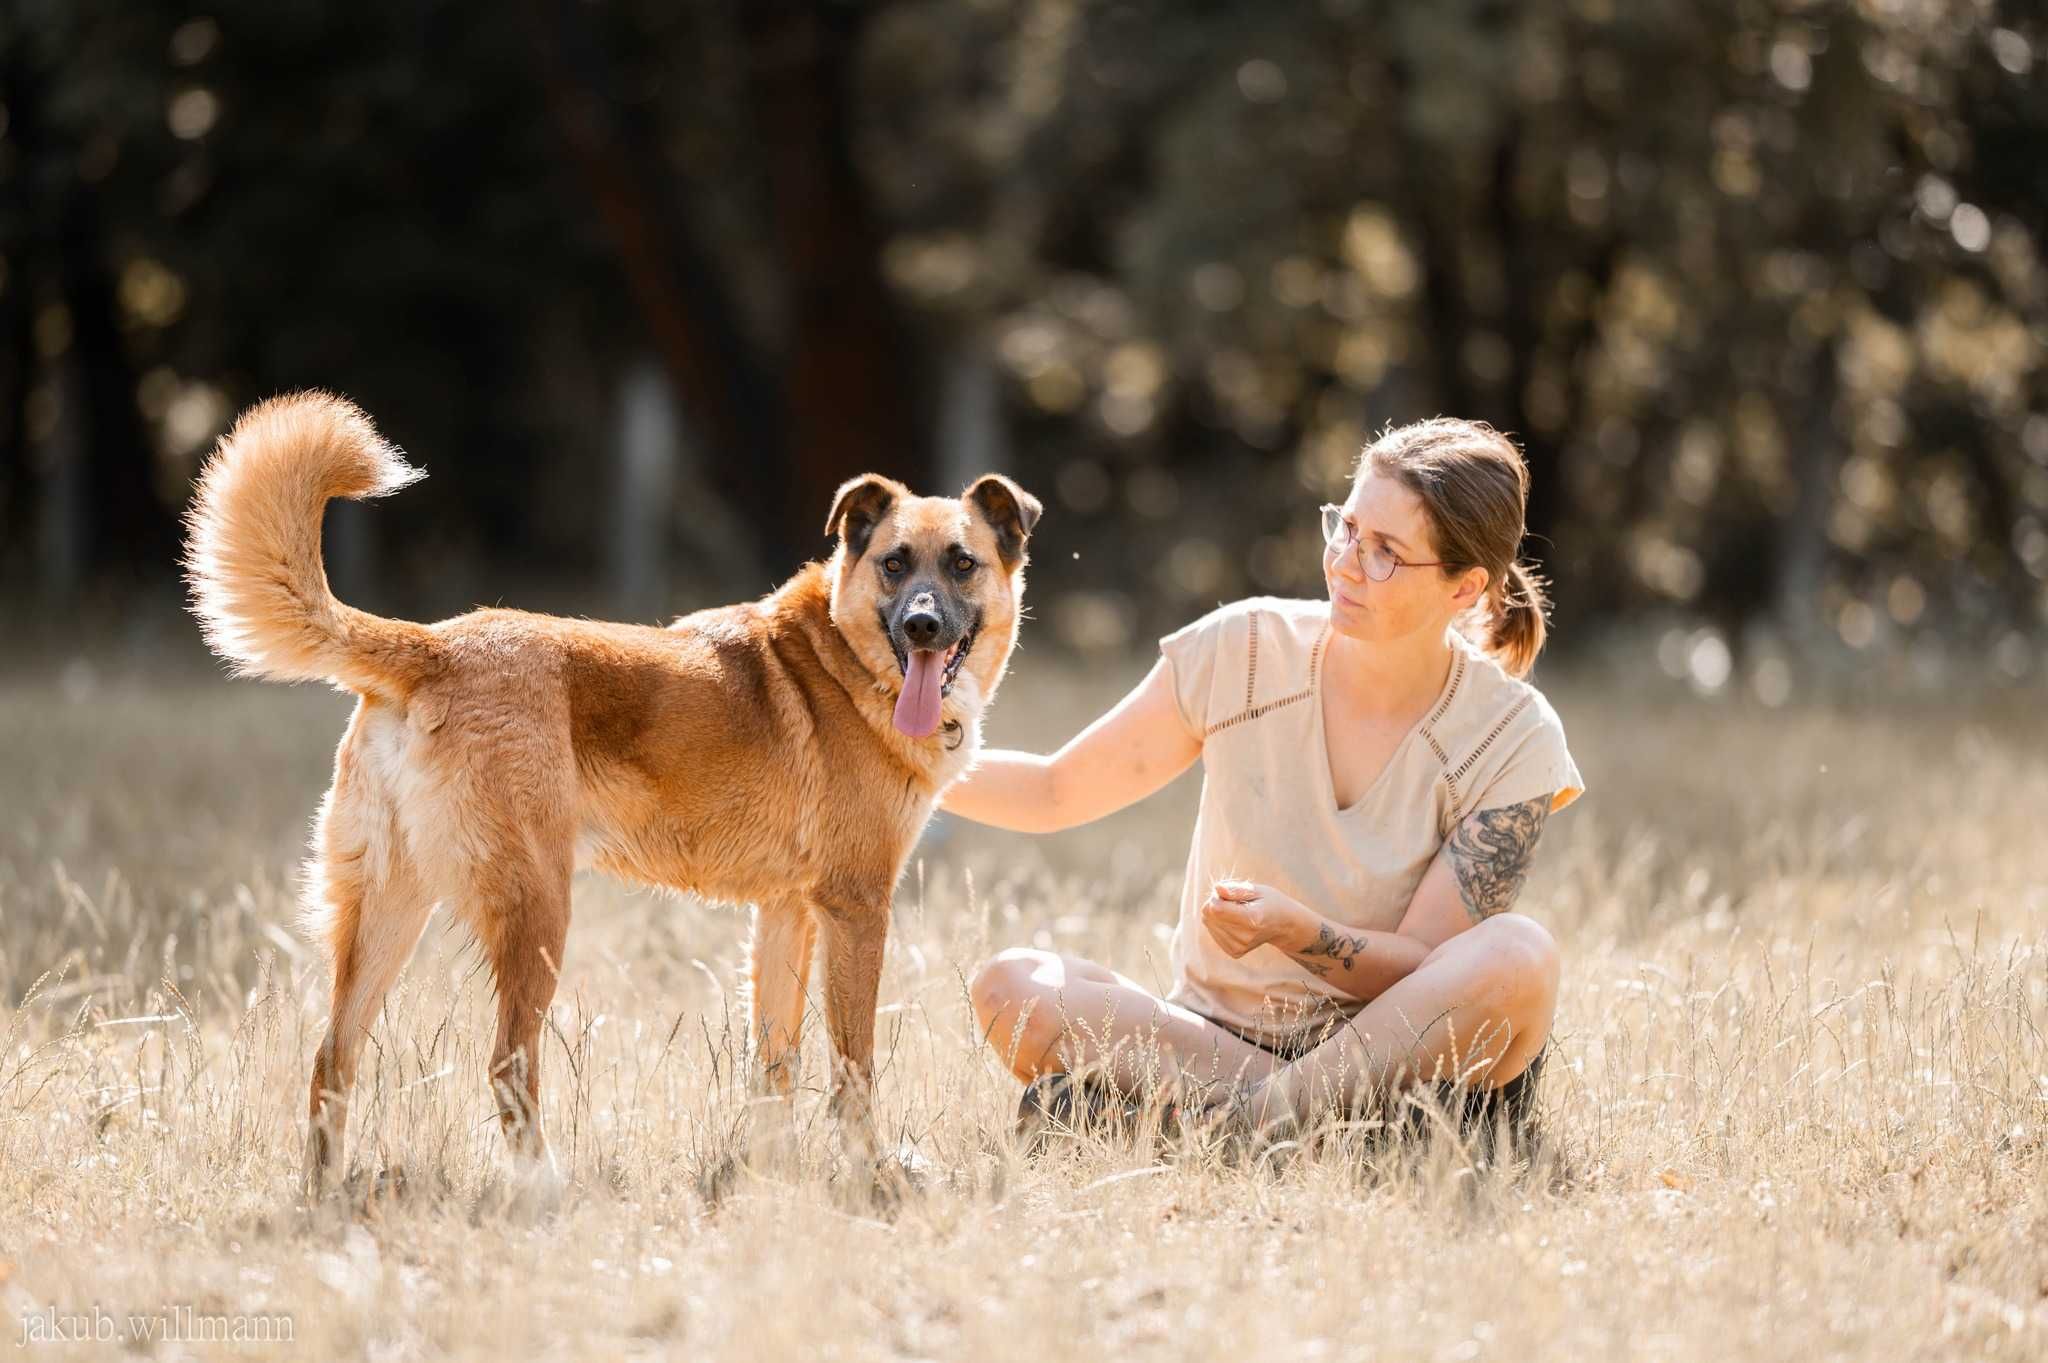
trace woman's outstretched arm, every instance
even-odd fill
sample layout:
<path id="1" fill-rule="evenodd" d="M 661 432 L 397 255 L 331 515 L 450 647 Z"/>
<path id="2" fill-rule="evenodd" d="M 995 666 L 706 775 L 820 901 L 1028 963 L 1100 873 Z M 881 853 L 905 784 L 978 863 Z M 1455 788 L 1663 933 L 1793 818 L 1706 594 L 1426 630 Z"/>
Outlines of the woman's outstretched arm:
<path id="1" fill-rule="evenodd" d="M 969 820 L 1014 831 L 1040 833 L 1057 831 L 1093 821 L 1150 795 L 1189 768 L 1202 753 L 1201 737 L 1188 731 L 1176 703 L 1171 672 L 1162 658 L 1134 690 L 1049 757 L 1015 750 L 984 750 L 971 770 L 942 794 L 939 807 Z"/>

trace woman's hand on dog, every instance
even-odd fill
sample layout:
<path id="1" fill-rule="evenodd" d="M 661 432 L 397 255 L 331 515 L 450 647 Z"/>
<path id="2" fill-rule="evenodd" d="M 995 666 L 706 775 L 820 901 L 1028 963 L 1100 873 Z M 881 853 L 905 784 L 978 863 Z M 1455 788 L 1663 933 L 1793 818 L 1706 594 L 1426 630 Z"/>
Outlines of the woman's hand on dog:
<path id="1" fill-rule="evenodd" d="M 1229 955 L 1236 959 L 1262 945 L 1274 945 L 1284 951 L 1292 951 L 1312 941 L 1319 917 L 1288 895 L 1270 886 L 1238 880 L 1217 881 L 1201 909 L 1203 924 Z"/>

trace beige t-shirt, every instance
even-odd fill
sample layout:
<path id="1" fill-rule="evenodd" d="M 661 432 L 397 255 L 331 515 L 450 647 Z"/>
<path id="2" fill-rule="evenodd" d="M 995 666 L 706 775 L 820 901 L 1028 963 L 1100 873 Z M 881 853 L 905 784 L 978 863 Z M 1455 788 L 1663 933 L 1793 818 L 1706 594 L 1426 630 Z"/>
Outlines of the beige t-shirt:
<path id="1" fill-rule="evenodd" d="M 1454 629 L 1452 665 L 1437 701 L 1403 740 L 1374 784 L 1350 808 L 1338 808 L 1325 745 L 1319 668 L 1330 633 L 1327 601 L 1254 598 L 1221 607 L 1160 640 L 1183 719 L 1203 740 L 1204 781 L 1173 942 L 1171 1000 L 1271 1043 L 1355 1012 L 1360 1006 L 1270 944 L 1235 959 L 1227 955 L 1201 922 L 1199 911 L 1217 879 L 1238 878 L 1272 885 L 1335 922 L 1357 929 L 1396 930 L 1426 870 L 1460 820 L 1478 809 L 1515 805 L 1548 793 L 1555 812 L 1584 790 L 1555 711 L 1535 688 L 1513 677 Z"/>

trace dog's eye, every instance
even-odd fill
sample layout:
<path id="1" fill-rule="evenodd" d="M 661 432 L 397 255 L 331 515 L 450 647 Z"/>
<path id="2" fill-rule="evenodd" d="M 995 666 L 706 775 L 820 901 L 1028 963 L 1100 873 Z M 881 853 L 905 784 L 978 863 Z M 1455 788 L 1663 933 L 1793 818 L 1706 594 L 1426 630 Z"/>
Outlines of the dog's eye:
<path id="1" fill-rule="evenodd" d="M 962 574 L 970 573 L 976 566 L 976 560 L 970 556 L 963 554 L 956 559 L 954 567 Z"/>
<path id="2" fill-rule="evenodd" d="M 892 555 L 885 559 L 883 566 L 886 572 L 892 575 L 900 574 L 904 569 L 904 562 L 900 557 Z"/>

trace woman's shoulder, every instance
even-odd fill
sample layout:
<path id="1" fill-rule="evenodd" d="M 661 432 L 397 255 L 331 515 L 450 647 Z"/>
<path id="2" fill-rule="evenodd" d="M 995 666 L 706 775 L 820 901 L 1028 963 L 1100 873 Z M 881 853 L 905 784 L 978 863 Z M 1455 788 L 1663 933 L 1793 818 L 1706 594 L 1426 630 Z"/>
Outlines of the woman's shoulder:
<path id="1" fill-rule="evenodd" d="M 1315 646 L 1327 621 L 1327 603 L 1257 595 L 1221 605 L 1160 639 L 1161 650 L 1172 668 L 1184 715 L 1205 731 L 1247 713 L 1262 711 L 1273 702 L 1300 698 L 1312 684 Z"/>
<path id="2" fill-rule="evenodd" d="M 1161 644 L 1171 652 L 1175 644 L 1188 645 L 1199 639 L 1212 650 L 1221 647 L 1250 652 L 1263 647 L 1291 653 L 1308 651 L 1315 643 L 1328 619 L 1328 602 L 1270 596 L 1255 596 L 1221 604 L 1161 638 Z"/>
<path id="3" fill-rule="evenodd" d="M 1460 633 L 1453 631 L 1452 637 L 1457 656 L 1454 662 L 1456 694 L 1448 699 L 1444 719 L 1461 725 L 1489 727 L 1508 714 L 1562 729 L 1555 710 L 1543 692 L 1529 680 L 1510 674 L 1494 656 Z"/>
<path id="4" fill-rule="evenodd" d="M 1432 736 L 1460 805 L 1468 805 L 1498 777 L 1527 766 L 1551 774 L 1577 794 L 1577 771 L 1568 751 L 1563 723 L 1547 696 L 1532 682 L 1509 674 L 1491 655 L 1461 636 L 1454 665 L 1455 694 L 1447 698 L 1432 726 Z"/>
<path id="5" fill-rule="evenodd" d="M 1267 618 L 1293 623 L 1321 624 L 1328 616 L 1328 602 L 1323 600 L 1288 598 L 1266 595 L 1258 595 L 1219 604 L 1190 623 L 1188 627 L 1211 623 L 1246 620 L 1255 617 Z"/>

